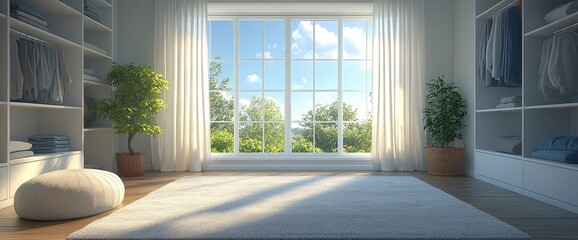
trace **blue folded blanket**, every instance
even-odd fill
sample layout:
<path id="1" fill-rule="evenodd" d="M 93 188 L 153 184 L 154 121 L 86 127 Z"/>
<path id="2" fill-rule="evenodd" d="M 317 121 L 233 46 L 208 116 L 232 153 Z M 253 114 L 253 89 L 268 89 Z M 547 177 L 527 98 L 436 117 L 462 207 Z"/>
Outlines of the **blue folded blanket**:
<path id="1" fill-rule="evenodd" d="M 533 150 L 535 151 L 546 150 L 550 150 L 573 151 L 578 151 L 578 137 L 564 136 L 560 137 L 555 137 L 543 139 L 543 140 L 534 145 Z"/>
<path id="2" fill-rule="evenodd" d="M 553 150 L 552 150 L 538 150 L 540 151 L 536 151 L 532 152 L 531 157 L 534 158 L 548 160 L 565 163 L 574 164 L 578 164 L 578 152 L 576 151 Z"/>
<path id="3" fill-rule="evenodd" d="M 68 136 L 53 134 L 38 134 L 29 137 L 29 140 L 31 143 L 36 141 L 37 142 L 56 141 L 69 141 L 69 137 Z"/>

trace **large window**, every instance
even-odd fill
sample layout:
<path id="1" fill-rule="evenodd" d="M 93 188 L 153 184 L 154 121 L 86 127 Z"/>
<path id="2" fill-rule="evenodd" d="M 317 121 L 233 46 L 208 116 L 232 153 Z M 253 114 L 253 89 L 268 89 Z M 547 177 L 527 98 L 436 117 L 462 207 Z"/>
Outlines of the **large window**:
<path id="1" fill-rule="evenodd" d="M 365 20 L 341 18 L 316 20 L 283 18 L 279 19 L 268 19 L 243 18 L 239 19 L 210 20 L 209 25 L 211 66 L 210 70 L 211 138 L 212 152 L 219 153 L 349 153 L 369 152 L 371 147 L 371 61 L 370 57 L 371 21 Z"/>

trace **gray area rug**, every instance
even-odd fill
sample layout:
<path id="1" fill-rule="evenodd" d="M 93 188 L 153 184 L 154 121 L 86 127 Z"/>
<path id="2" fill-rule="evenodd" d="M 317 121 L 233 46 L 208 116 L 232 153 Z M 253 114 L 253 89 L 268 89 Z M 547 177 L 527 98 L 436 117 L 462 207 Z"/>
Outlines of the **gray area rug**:
<path id="1" fill-rule="evenodd" d="M 176 180 L 108 216 L 98 220 L 71 234 L 69 239 L 529 239 L 528 235 L 456 198 L 413 177 L 385 176 L 196 176 Z"/>

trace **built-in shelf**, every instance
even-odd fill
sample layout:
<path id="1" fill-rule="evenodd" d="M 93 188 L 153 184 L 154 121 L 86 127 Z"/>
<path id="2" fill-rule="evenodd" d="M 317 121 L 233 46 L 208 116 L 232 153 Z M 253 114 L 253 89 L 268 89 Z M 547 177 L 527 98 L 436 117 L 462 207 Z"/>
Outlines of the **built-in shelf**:
<path id="1" fill-rule="evenodd" d="M 32 26 L 14 18 L 10 18 L 10 27 L 17 31 L 33 37 L 49 43 L 63 47 L 80 47 L 80 45 L 71 41 L 61 37 L 49 32 L 47 32 L 36 27 Z"/>
<path id="2" fill-rule="evenodd" d="M 578 21 L 578 12 L 576 12 L 564 18 L 533 30 L 525 34 L 525 36 L 530 37 L 550 36 L 551 35 L 557 31 L 573 25 Z"/>
<path id="3" fill-rule="evenodd" d="M 111 88 L 112 86 L 108 84 L 104 83 L 95 82 L 87 80 L 84 80 L 85 87 L 86 86 L 91 86 L 107 88 Z"/>
<path id="4" fill-rule="evenodd" d="M 578 171 L 578 164 L 571 164 L 558 162 L 540 159 L 532 158 L 525 158 L 525 160 L 530 162 L 547 165 L 561 168 L 566 169 L 575 170 L 573 171 Z"/>
<path id="5" fill-rule="evenodd" d="M 513 108 L 500 108 L 484 109 L 476 110 L 477 113 L 494 112 L 520 112 L 522 109 L 522 107 L 515 107 Z"/>
<path id="6" fill-rule="evenodd" d="M 101 23 L 98 22 L 86 16 L 84 16 L 84 25 L 85 31 L 91 31 L 108 32 L 112 32 L 112 30 Z"/>
<path id="7" fill-rule="evenodd" d="M 74 155 L 82 154 L 82 151 L 69 151 L 67 152 L 52 153 L 46 154 L 36 154 L 33 156 L 28 157 L 9 160 L 9 164 L 11 165 L 25 163 L 37 161 L 43 161 L 49 159 L 63 157 Z"/>
<path id="8" fill-rule="evenodd" d="M 521 155 L 516 155 L 507 153 L 492 151 L 494 150 L 490 150 L 476 149 L 476 151 L 482 153 L 491 154 L 504 157 L 519 159 L 523 159 L 523 156 Z"/>
<path id="9" fill-rule="evenodd" d="M 98 52 L 86 47 L 84 47 L 84 53 L 85 57 L 90 58 L 101 58 L 111 60 L 113 59 L 111 57 Z"/>
<path id="10" fill-rule="evenodd" d="M 502 1 L 493 6 L 480 14 L 475 18 L 487 18 L 492 16 L 496 13 L 501 11 L 511 6 L 512 6 L 518 2 L 520 1 L 518 0 L 502 0 Z"/>
<path id="11" fill-rule="evenodd" d="M 87 128 L 84 128 L 84 132 L 88 132 L 105 131 L 110 131 L 113 129 L 110 127 L 91 127 Z"/>
<path id="12" fill-rule="evenodd" d="M 34 0 L 18 0 L 18 2 L 23 4 L 31 8 L 36 9 L 41 9 L 43 14 L 50 15 L 80 15 L 81 13 L 75 9 L 59 0 L 40 0 L 42 1 Z"/>
<path id="13" fill-rule="evenodd" d="M 36 103 L 15 102 L 10 102 L 10 106 L 14 108 L 21 108 L 40 109 L 63 109 L 78 110 L 82 110 L 82 107 L 73 106 L 59 105 L 42 104 Z"/>
<path id="14" fill-rule="evenodd" d="M 88 0 L 90 1 L 95 4 L 95 5 L 99 7 L 110 8 L 113 6 L 108 2 L 104 0 Z"/>
<path id="15" fill-rule="evenodd" d="M 563 104 L 553 104 L 541 105 L 529 106 L 523 107 L 526 109 L 552 109 L 557 108 L 555 109 L 564 108 L 578 108 L 578 103 L 567 103 Z"/>

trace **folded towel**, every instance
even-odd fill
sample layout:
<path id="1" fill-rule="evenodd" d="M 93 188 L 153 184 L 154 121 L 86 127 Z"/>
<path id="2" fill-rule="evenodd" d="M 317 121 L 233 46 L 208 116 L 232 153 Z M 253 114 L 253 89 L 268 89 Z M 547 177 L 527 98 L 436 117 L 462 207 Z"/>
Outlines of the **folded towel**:
<path id="1" fill-rule="evenodd" d="M 108 55 L 108 51 L 107 51 L 96 46 L 92 44 L 85 41 L 84 43 L 85 47 L 92 50 L 100 53 L 104 55 Z"/>
<path id="2" fill-rule="evenodd" d="M 20 16 L 26 18 L 39 24 L 46 27 L 47 26 L 47 22 L 35 17 L 35 16 L 32 15 L 19 10 L 11 10 L 10 12 L 11 16 Z"/>
<path id="3" fill-rule="evenodd" d="M 47 32 L 50 32 L 48 28 L 37 23 L 33 21 L 21 16 L 14 15 L 11 17 L 27 24 L 35 27 Z"/>
<path id="4" fill-rule="evenodd" d="M 32 142 L 33 148 L 42 147 L 68 147 L 69 145 L 69 141 L 48 141 L 44 142 Z"/>
<path id="5" fill-rule="evenodd" d="M 502 108 L 510 108 L 519 107 L 522 105 L 519 103 L 503 103 L 505 104 L 500 104 L 496 106 L 497 109 Z"/>
<path id="6" fill-rule="evenodd" d="M 19 10 L 34 16 L 35 17 L 43 21 L 46 21 L 46 18 L 41 14 L 31 9 L 24 5 L 16 3 L 17 4 L 11 4 L 10 6 L 10 10 Z"/>
<path id="7" fill-rule="evenodd" d="M 553 137 L 544 139 L 534 145 L 533 149 L 534 151 L 545 150 L 550 150 L 573 151 L 578 151 L 578 137 L 564 136 L 560 136 L 562 137 Z"/>
<path id="8" fill-rule="evenodd" d="M 84 68 L 84 74 L 94 75 L 96 74 L 94 69 L 92 69 Z"/>
<path id="9" fill-rule="evenodd" d="M 55 148 L 37 149 L 32 149 L 36 154 L 41 153 L 52 153 L 65 152 L 70 151 L 70 148 L 66 147 L 67 148 Z"/>
<path id="10" fill-rule="evenodd" d="M 84 7 L 85 11 L 90 11 L 95 13 L 100 16 L 102 16 L 102 13 L 98 7 L 98 6 L 93 3 L 89 1 L 84 1 Z"/>
<path id="11" fill-rule="evenodd" d="M 86 80 L 94 82 L 98 82 L 102 83 L 104 81 L 99 78 L 98 77 L 86 74 L 84 74 L 84 80 Z"/>
<path id="12" fill-rule="evenodd" d="M 29 137 L 29 141 L 32 143 L 37 142 L 55 141 L 69 141 L 69 137 L 68 136 L 53 134 L 38 134 Z"/>
<path id="13" fill-rule="evenodd" d="M 32 144 L 27 142 L 21 141 L 10 141 L 9 144 L 9 151 L 10 153 L 14 152 L 30 150 L 32 148 Z"/>
<path id="14" fill-rule="evenodd" d="M 495 140 L 494 146 L 494 150 L 498 152 L 502 152 L 507 153 L 519 155 L 522 153 L 522 140 L 521 136 L 503 136 Z"/>
<path id="15" fill-rule="evenodd" d="M 572 1 L 567 3 L 566 3 L 559 6 L 554 9 L 546 14 L 544 17 L 544 19 L 547 23 L 551 23 L 563 18 L 577 11 L 578 10 L 577 1 Z"/>
<path id="16" fill-rule="evenodd" d="M 88 17 L 100 23 L 102 23 L 102 18 L 101 18 L 97 15 L 91 12 L 87 11 L 86 10 L 85 15 Z"/>
<path id="17" fill-rule="evenodd" d="M 10 155 L 10 160 L 21 158 L 32 156 L 35 154 L 33 153 L 35 152 L 27 150 L 29 151 L 23 151 L 11 152 Z"/>
<path id="18" fill-rule="evenodd" d="M 578 152 L 576 151 L 571 151 L 549 150 L 539 150 L 541 151 L 536 151 L 532 152 L 531 157 L 534 158 L 548 160 L 565 163 L 576 164 L 578 163 Z"/>
<path id="19" fill-rule="evenodd" d="M 522 97 L 520 96 L 512 96 L 508 97 L 505 97 L 500 100 L 501 105 L 502 104 L 511 103 L 521 103 L 522 101 Z"/>

